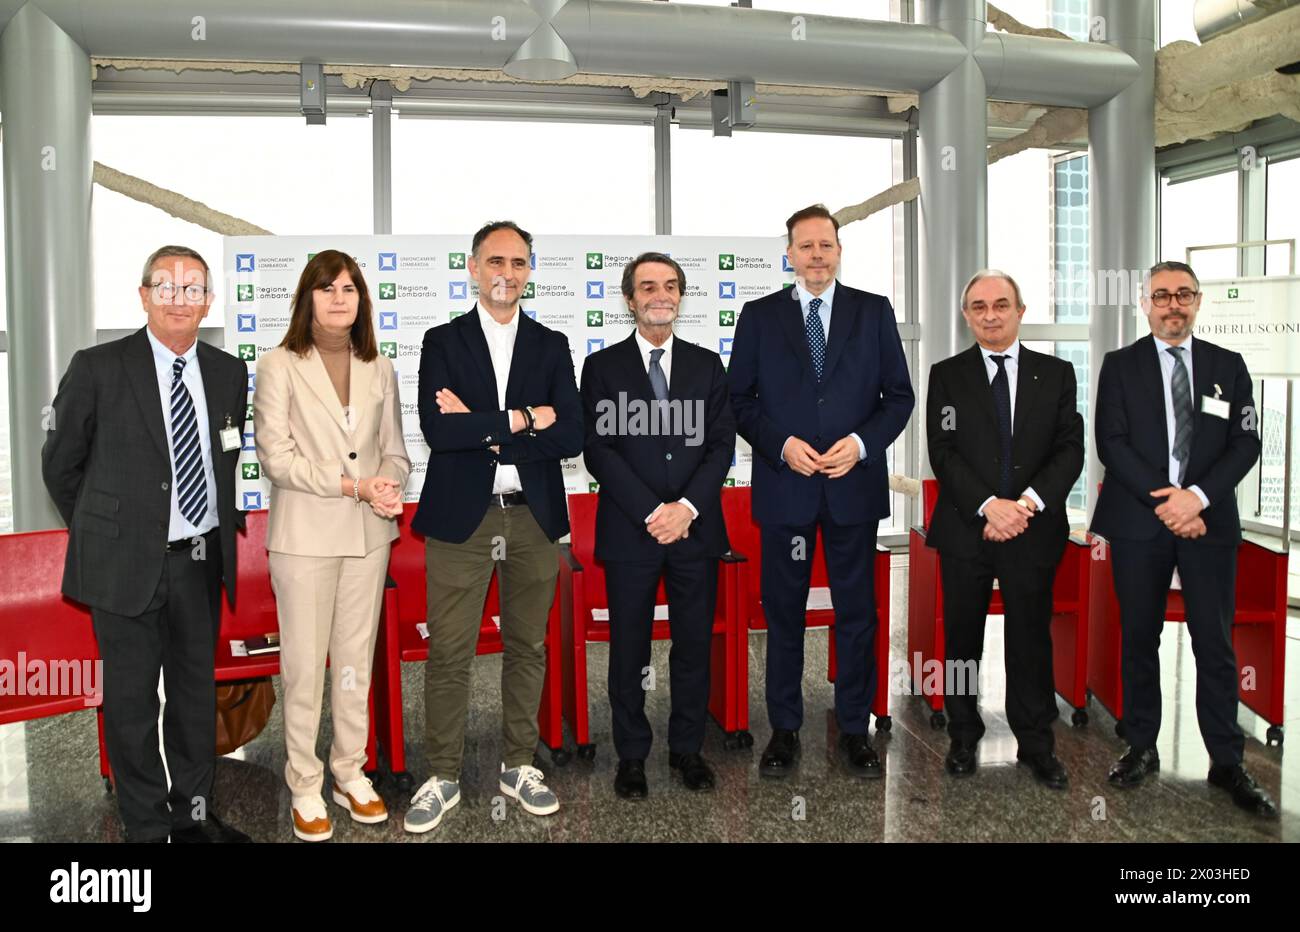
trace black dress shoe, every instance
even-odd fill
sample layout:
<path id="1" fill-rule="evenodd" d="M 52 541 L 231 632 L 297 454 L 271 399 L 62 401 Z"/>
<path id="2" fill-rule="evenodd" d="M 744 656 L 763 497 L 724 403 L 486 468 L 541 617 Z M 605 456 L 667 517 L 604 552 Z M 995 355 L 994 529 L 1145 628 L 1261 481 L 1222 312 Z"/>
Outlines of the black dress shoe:
<path id="1" fill-rule="evenodd" d="M 173 843 L 247 843 L 251 841 L 248 835 L 221 822 L 215 814 L 210 814 L 207 819 L 196 823 L 191 827 L 173 830 L 171 837 Z"/>
<path id="2" fill-rule="evenodd" d="M 761 774 L 767 776 L 786 776 L 791 772 L 800 749 L 798 731 L 775 729 L 761 757 L 759 766 Z"/>
<path id="3" fill-rule="evenodd" d="M 1235 805 L 1263 818 L 1274 819 L 1278 818 L 1278 810 L 1273 800 L 1256 782 L 1241 764 L 1231 765 L 1211 765 L 1207 779 L 1210 784 L 1229 791 Z"/>
<path id="4" fill-rule="evenodd" d="M 950 775 L 957 776 L 971 776 L 976 770 L 976 744 L 953 740 L 945 760 L 945 768 Z"/>
<path id="5" fill-rule="evenodd" d="M 849 768 L 855 775 L 872 779 L 877 779 L 883 777 L 883 765 L 868 736 L 864 734 L 840 734 L 839 745 L 846 753 Z"/>
<path id="6" fill-rule="evenodd" d="M 1063 765 L 1052 752 L 1044 752 L 1025 754 L 1017 752 L 1017 761 L 1031 769 L 1036 780 L 1041 784 L 1052 789 L 1065 789 L 1068 783 L 1068 775 Z"/>
<path id="7" fill-rule="evenodd" d="M 1128 751 L 1113 765 L 1108 774 L 1108 780 L 1111 784 L 1124 788 L 1131 788 L 1140 785 L 1147 775 L 1158 772 L 1160 768 L 1159 756 L 1154 747 L 1141 750 L 1130 747 Z"/>
<path id="8" fill-rule="evenodd" d="M 682 782 L 688 790 L 693 790 L 697 793 L 713 789 L 713 769 L 704 758 L 697 754 L 679 754 L 675 751 L 668 751 L 668 766 L 675 770 L 681 771 L 682 777 Z"/>
<path id="9" fill-rule="evenodd" d="M 636 800 L 645 799 L 648 794 L 648 787 L 644 769 L 644 761 L 639 759 L 619 760 L 614 785 L 616 795 L 623 799 Z"/>

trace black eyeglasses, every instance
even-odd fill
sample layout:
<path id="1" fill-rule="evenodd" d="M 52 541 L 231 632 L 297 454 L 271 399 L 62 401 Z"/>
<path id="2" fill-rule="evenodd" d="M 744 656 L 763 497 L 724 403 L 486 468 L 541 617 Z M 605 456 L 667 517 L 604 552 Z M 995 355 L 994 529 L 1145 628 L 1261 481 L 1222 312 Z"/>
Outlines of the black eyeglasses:
<path id="1" fill-rule="evenodd" d="M 1170 305 L 1172 299 L 1176 296 L 1178 305 L 1186 307 L 1191 305 L 1200 292 L 1192 289 L 1184 288 L 1174 292 L 1159 290 L 1149 295 L 1152 304 L 1157 307 L 1166 307 Z"/>

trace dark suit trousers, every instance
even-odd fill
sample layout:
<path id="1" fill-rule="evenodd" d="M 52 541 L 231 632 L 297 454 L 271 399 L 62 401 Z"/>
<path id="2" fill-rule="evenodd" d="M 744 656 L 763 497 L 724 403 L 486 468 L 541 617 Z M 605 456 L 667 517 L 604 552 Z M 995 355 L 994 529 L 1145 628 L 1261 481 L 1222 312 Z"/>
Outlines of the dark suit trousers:
<path id="1" fill-rule="evenodd" d="M 837 656 L 835 707 L 840 730 L 846 734 L 868 734 L 870 706 L 878 684 L 874 648 L 877 621 L 874 588 L 874 564 L 878 522 L 842 526 L 831 521 L 824 498 L 817 524 L 801 527 L 766 525 L 762 528 L 761 594 L 767 627 L 766 696 L 769 720 L 773 729 L 799 730 L 803 720 L 802 683 L 807 600 L 816 545 L 816 531 L 819 524 L 826 547 L 826 566 L 835 614 L 834 633 Z"/>
<path id="2" fill-rule="evenodd" d="M 211 812 L 215 757 L 215 647 L 220 624 L 220 595 L 222 560 L 218 534 L 207 537 L 205 559 L 195 560 L 191 549 L 167 553 L 157 591 L 143 614 L 131 618 L 95 609 L 91 615 L 103 664 L 105 741 L 114 775 L 119 808 L 128 841 L 146 840 L 189 827 Z M 166 754 L 166 773 L 158 749 L 158 683 L 161 670 L 164 682 L 163 740 Z"/>
<path id="3" fill-rule="evenodd" d="M 1174 567 L 1179 569 L 1189 634 L 1196 663 L 1196 711 L 1201 734 L 1214 764 L 1228 765 L 1242 762 L 1245 738 L 1237 722 L 1238 687 L 1236 662 L 1231 637 L 1235 600 L 1236 547 L 1182 539 L 1163 530 L 1151 541 L 1119 540 L 1110 541 L 1115 588 L 1120 607 L 1122 634 L 1122 715 L 1129 744 L 1137 749 L 1154 748 L 1161 724 L 1161 699 L 1158 645 L 1166 615 L 1167 597 Z"/>
<path id="4" fill-rule="evenodd" d="M 662 574 L 668 601 L 671 644 L 669 659 L 669 680 L 671 700 L 668 741 L 670 751 L 681 753 L 699 753 L 703 743 L 709 693 L 711 639 L 716 605 L 718 566 L 716 558 L 680 557 L 671 546 L 661 548 L 662 559 L 652 561 L 611 561 L 604 564 L 610 616 L 610 644 L 608 686 L 615 748 L 620 760 L 647 758 L 652 742 L 652 730 L 644 711 L 647 674 L 642 671 L 650 665 L 653 615 L 657 587 Z"/>
<path id="5" fill-rule="evenodd" d="M 965 559 L 945 553 L 941 557 L 946 660 L 944 673 L 945 706 L 949 719 L 948 731 L 951 739 L 972 743 L 984 736 L 985 728 L 978 709 L 978 672 L 982 666 L 985 624 L 995 576 L 998 580 L 1004 606 L 1005 712 L 1022 754 L 1050 753 L 1054 747 L 1052 724 L 1058 715 L 1055 697 L 1051 639 L 1052 591 L 1057 567 L 1036 565 L 1025 561 L 1023 549 L 981 540 L 979 558 Z"/>

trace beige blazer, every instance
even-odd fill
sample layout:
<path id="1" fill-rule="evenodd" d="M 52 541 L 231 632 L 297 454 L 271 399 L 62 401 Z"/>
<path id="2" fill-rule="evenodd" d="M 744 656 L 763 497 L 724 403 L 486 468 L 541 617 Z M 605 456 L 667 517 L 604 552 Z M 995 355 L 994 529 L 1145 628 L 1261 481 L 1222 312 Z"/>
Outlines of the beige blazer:
<path id="1" fill-rule="evenodd" d="M 397 381 L 391 359 L 381 355 L 368 364 L 351 357 L 349 392 L 356 430 L 348 432 L 344 411 L 318 353 L 313 348 L 301 357 L 280 346 L 258 359 L 253 403 L 256 452 L 263 472 L 272 484 L 266 547 L 271 551 L 305 556 L 360 557 L 399 536 L 395 520 L 378 517 L 368 504 L 341 494 L 340 477 L 363 478 L 380 474 L 404 486 L 411 468 L 403 437 Z"/>

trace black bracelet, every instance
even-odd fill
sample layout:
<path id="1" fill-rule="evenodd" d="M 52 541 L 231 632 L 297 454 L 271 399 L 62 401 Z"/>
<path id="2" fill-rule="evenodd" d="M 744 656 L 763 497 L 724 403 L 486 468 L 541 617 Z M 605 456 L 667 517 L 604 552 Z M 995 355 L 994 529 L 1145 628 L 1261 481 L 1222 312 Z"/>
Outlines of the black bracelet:
<path id="1" fill-rule="evenodd" d="M 526 407 L 520 409 L 521 413 L 526 421 L 526 428 L 529 432 L 533 432 L 535 429 L 535 420 L 530 410 Z"/>

